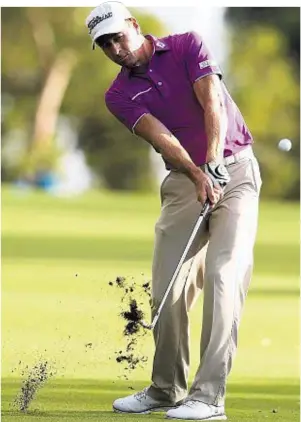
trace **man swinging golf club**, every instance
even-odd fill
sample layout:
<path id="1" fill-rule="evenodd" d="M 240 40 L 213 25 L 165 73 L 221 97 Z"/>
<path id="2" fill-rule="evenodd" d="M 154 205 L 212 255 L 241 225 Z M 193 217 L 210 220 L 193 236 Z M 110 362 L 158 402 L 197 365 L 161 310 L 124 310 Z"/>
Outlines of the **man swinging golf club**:
<path id="1" fill-rule="evenodd" d="M 142 414 L 157 410 L 169 409 L 166 414 L 167 418 L 198 420 L 226 420 L 225 405 L 226 382 L 237 346 L 237 336 L 243 305 L 251 278 L 254 244 L 257 227 L 258 207 L 261 179 L 257 161 L 252 152 L 252 137 L 239 110 L 224 85 L 221 71 L 199 35 L 194 32 L 172 35 L 158 39 L 151 35 L 143 35 L 137 21 L 122 3 L 113 1 L 101 4 L 92 11 L 86 21 L 93 47 L 98 46 L 110 60 L 121 66 L 120 72 L 105 95 L 106 106 L 128 129 L 151 144 L 161 155 L 169 172 L 161 186 L 161 215 L 155 227 L 155 245 L 152 272 L 152 307 L 154 316 L 169 285 L 202 208 L 209 200 L 211 205 L 207 220 L 201 225 L 168 295 L 154 330 L 155 350 L 151 385 L 141 392 L 114 401 L 113 409 L 118 412 Z M 188 313 L 202 289 L 204 294 L 200 360 L 200 364 L 189 392 L 187 384 L 189 365 L 189 324 Z"/>

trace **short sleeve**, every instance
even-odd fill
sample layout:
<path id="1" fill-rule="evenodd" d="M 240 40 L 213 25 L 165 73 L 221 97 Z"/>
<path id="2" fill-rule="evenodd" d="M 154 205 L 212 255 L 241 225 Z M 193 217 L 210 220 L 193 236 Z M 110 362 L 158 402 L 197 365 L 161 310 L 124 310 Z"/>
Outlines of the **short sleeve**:
<path id="1" fill-rule="evenodd" d="M 135 127 L 142 116 L 149 113 L 149 110 L 144 106 L 137 103 L 129 98 L 120 91 L 112 91 L 108 90 L 105 95 L 105 99 L 106 105 L 109 111 L 123 124 L 132 132 L 134 133 Z"/>
<path id="2" fill-rule="evenodd" d="M 183 43 L 182 48 L 184 60 L 186 64 L 191 83 L 193 84 L 195 81 L 207 75 L 216 74 L 222 77 L 222 73 L 217 63 L 209 50 L 205 45 L 201 37 L 198 33 L 193 31 L 193 32 L 187 32 L 183 38 Z"/>

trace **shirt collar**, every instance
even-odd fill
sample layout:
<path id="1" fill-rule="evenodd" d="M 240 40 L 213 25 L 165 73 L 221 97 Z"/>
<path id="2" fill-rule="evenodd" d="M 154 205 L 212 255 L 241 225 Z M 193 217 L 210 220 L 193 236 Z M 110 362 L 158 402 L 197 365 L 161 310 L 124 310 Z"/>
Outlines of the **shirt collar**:
<path id="1" fill-rule="evenodd" d="M 152 41 L 155 48 L 155 52 L 162 52 L 170 50 L 170 48 L 166 42 L 166 40 L 163 41 L 150 34 L 148 34 L 144 37 Z"/>

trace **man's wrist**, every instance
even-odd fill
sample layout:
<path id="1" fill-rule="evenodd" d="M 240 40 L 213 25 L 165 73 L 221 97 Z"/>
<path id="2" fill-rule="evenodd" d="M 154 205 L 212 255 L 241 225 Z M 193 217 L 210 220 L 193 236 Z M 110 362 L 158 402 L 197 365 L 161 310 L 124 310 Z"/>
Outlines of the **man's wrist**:
<path id="1" fill-rule="evenodd" d="M 200 177 L 204 176 L 204 173 L 201 168 L 196 166 L 197 165 L 192 165 L 189 172 L 189 176 L 193 183 L 197 184 L 200 180 Z"/>
<path id="2" fill-rule="evenodd" d="M 206 163 L 215 162 L 217 159 L 217 155 L 213 153 L 207 153 L 206 159 Z"/>
<path id="3" fill-rule="evenodd" d="M 207 153 L 206 160 L 206 162 L 207 164 L 212 163 L 217 163 L 222 164 L 223 157 L 219 154 L 211 152 L 209 153 Z"/>

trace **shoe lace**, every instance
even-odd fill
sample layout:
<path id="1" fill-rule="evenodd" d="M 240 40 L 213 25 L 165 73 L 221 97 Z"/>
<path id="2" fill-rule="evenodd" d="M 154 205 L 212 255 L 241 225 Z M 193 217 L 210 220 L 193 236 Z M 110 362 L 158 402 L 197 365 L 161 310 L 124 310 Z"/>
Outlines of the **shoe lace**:
<path id="1" fill-rule="evenodd" d="M 134 397 L 141 402 L 142 400 L 147 398 L 147 393 L 146 395 L 148 388 L 147 386 L 146 388 L 145 388 L 141 391 L 135 394 Z"/>
<path id="2" fill-rule="evenodd" d="M 199 405 L 200 402 L 199 402 L 195 400 L 187 400 L 187 401 L 183 403 L 183 405 L 189 407 L 189 408 L 193 408 Z"/>

